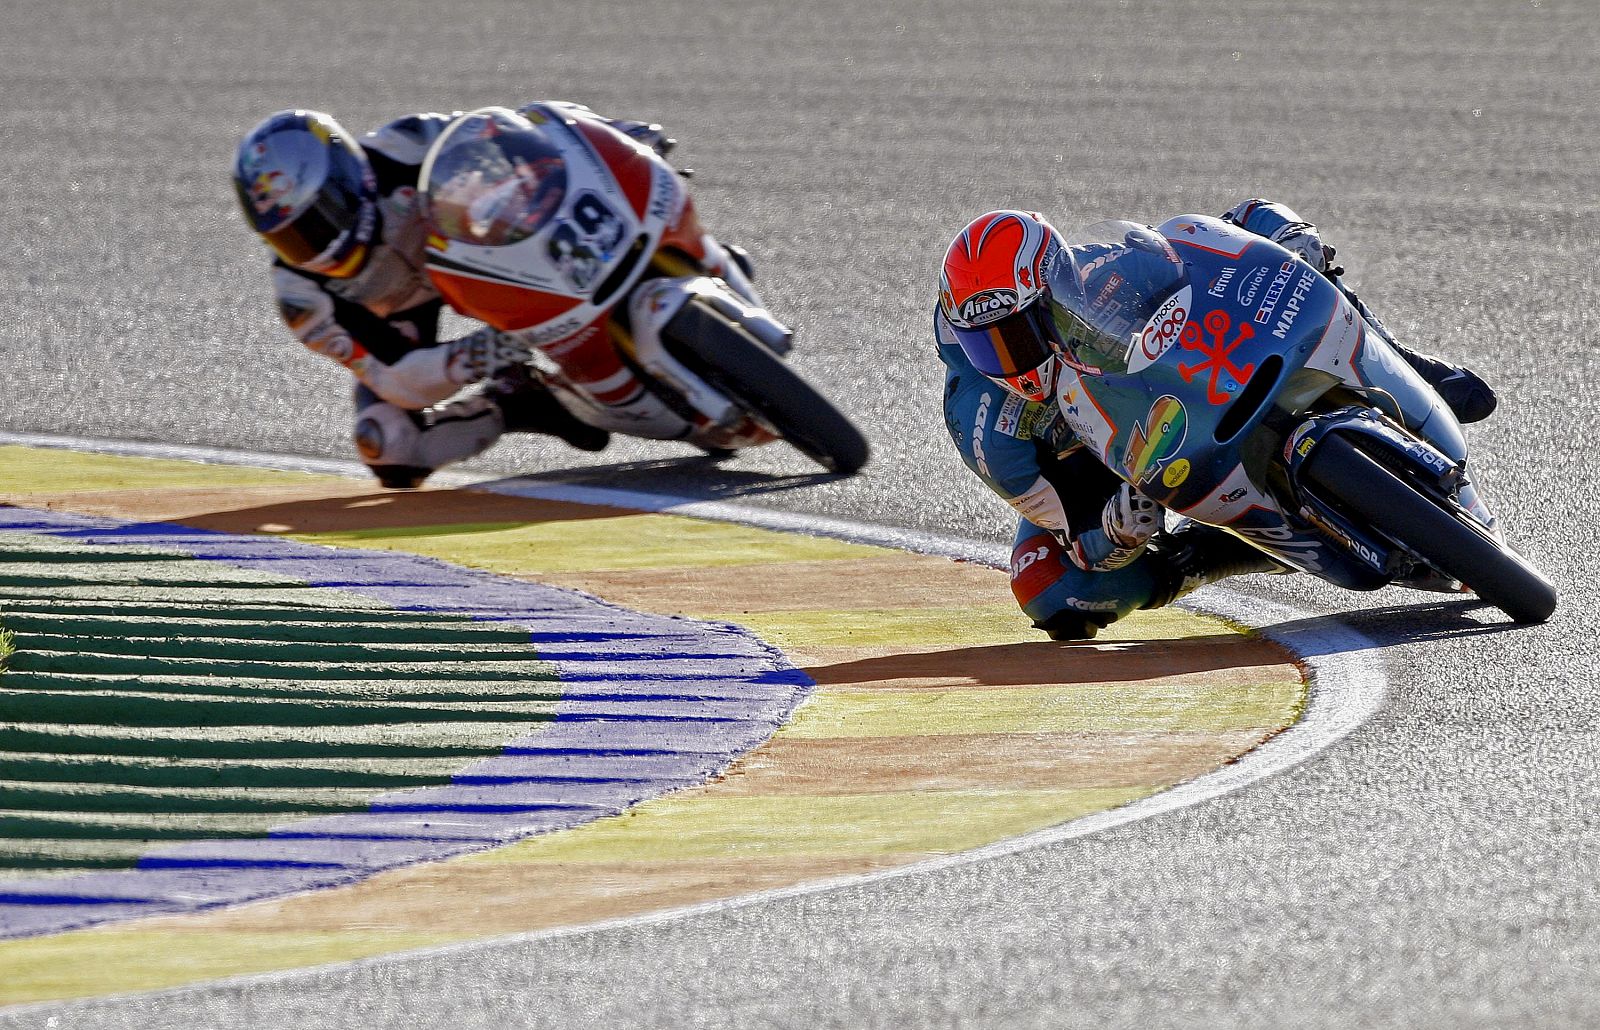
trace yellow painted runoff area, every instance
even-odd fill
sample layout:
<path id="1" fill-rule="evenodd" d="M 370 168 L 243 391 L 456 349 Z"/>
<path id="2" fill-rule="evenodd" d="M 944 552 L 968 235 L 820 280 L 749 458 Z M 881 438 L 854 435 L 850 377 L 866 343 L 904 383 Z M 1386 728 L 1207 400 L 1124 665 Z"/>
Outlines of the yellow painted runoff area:
<path id="1" fill-rule="evenodd" d="M 1128 804 L 1224 765 L 1297 720 L 1307 698 L 1304 676 L 1282 651 L 1214 620 L 1175 609 L 1136 614 L 1089 643 L 1045 641 L 1013 604 L 1004 572 L 886 549 L 665 515 L 617 512 L 585 517 L 530 500 L 521 522 L 512 499 L 492 498 L 493 518 L 473 517 L 482 494 L 426 490 L 389 505 L 352 481 L 349 496 L 274 507 L 271 519 L 314 542 L 402 550 L 584 590 L 641 609 L 739 622 L 786 650 L 819 684 L 785 727 L 714 781 L 646 801 L 617 816 L 449 861 L 384 872 L 351 886 L 189 916 L 141 920 L 43 938 L 0 942 L 0 1005 L 146 989 L 239 974 L 348 960 L 455 941 L 584 924 L 899 866 L 968 850 Z M 121 482 L 144 475 L 160 489 L 209 486 L 216 467 L 49 453 L 50 481 L 73 491 L 80 465 L 88 482 Z M 130 519 L 160 508 L 159 498 L 144 509 L 129 495 L 118 495 Z"/>
<path id="2" fill-rule="evenodd" d="M 690 791 L 643 804 L 623 816 L 601 820 L 565 833 L 540 836 L 460 861 L 470 863 L 557 863 L 639 861 L 683 861 L 727 857 L 851 856 L 860 855 L 904 856 L 914 859 L 958 852 L 1127 803 L 1157 790 L 1153 786 L 1022 791 L 954 790 L 832 796 L 723 797 Z"/>
<path id="3" fill-rule="evenodd" d="M 134 458 L 112 455 L 0 444 L 0 498 L 12 504 L 25 504 L 29 498 L 48 498 L 67 493 L 202 487 L 209 488 L 279 486 L 297 485 L 310 481 L 340 482 L 338 477 L 181 460 Z"/>
<path id="4" fill-rule="evenodd" d="M 818 692 L 797 714 L 785 731 L 797 737 L 816 738 L 909 736 L 984 733 L 1027 733 L 1232 732 L 1296 714 L 1302 697 L 1298 685 L 1290 683 L 1227 686 L 1167 684 L 1148 685 L 1139 682 L 1036 688 L 1001 688 L 966 691 L 956 689 L 895 691 L 851 688 Z"/>

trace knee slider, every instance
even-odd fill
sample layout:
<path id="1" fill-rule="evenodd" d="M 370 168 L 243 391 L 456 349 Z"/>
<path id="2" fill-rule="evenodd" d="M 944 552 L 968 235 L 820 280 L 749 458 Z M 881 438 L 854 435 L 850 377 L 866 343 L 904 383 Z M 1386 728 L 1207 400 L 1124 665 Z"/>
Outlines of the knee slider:
<path id="1" fill-rule="evenodd" d="M 488 397 L 474 395 L 421 411 L 409 411 L 386 402 L 360 409 L 355 417 L 355 444 L 367 465 L 405 465 L 414 469 L 437 469 L 482 453 L 506 432 L 506 418 Z"/>
<path id="2" fill-rule="evenodd" d="M 358 414 L 353 433 L 355 445 L 364 462 L 369 465 L 403 465 L 416 466 L 424 464 L 418 460 L 419 442 L 422 431 L 413 414 L 392 404 L 383 403 L 365 407 Z"/>
<path id="3" fill-rule="evenodd" d="M 1035 627 L 1046 631 L 1055 639 L 1087 639 L 1107 625 L 1135 609 L 1140 595 L 1138 589 L 1143 574 L 1133 567 L 1103 572 L 1089 572 L 1068 561 L 1062 543 L 1049 533 L 1039 533 L 1022 539 L 1012 552 L 1012 591 L 1021 609 L 1034 620 Z"/>
<path id="4" fill-rule="evenodd" d="M 1037 620 L 1033 624 L 1035 628 L 1042 630 L 1053 640 L 1063 641 L 1093 639 L 1099 631 L 1115 619 L 1115 613 L 1091 613 L 1068 608 L 1060 610 L 1046 618 Z"/>
<path id="5" fill-rule="evenodd" d="M 356 442 L 364 461 L 370 465 L 396 465 L 433 470 L 477 455 L 496 442 L 505 430 L 504 416 L 490 398 L 474 395 L 420 412 L 411 412 L 388 403 L 371 405 L 359 411 L 355 431 Z"/>

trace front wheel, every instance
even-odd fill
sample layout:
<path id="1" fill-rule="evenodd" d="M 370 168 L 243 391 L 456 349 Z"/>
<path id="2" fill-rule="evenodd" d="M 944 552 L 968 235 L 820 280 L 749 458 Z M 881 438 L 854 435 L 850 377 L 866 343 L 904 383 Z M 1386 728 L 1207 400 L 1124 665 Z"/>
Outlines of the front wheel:
<path id="1" fill-rule="evenodd" d="M 1498 540 L 1462 510 L 1449 508 L 1415 489 L 1336 432 L 1323 438 L 1301 474 L 1318 495 L 1344 508 L 1421 558 L 1436 570 L 1471 587 L 1477 595 L 1523 624 L 1546 621 L 1557 606 L 1557 592 L 1548 579 L 1508 546 Z"/>
<path id="2" fill-rule="evenodd" d="M 675 357 L 708 383 L 766 423 L 784 439 L 831 472 L 847 476 L 859 470 L 868 460 L 871 451 L 865 437 L 834 405 L 742 327 L 698 303 L 688 303 L 668 324 L 661 335 Z"/>

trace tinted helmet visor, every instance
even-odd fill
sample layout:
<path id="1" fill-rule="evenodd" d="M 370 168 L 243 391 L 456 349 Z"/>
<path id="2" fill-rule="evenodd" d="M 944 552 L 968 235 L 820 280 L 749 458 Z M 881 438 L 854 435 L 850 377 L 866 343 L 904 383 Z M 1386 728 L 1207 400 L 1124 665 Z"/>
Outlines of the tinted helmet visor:
<path id="1" fill-rule="evenodd" d="M 364 199 L 361 189 L 361 180 L 346 174 L 331 175 L 319 190 L 312 204 L 293 219 L 276 229 L 262 234 L 264 239 L 287 263 L 297 266 L 305 266 L 337 244 L 346 243 L 353 248 L 358 242 L 355 237 L 362 222 Z"/>
<path id="2" fill-rule="evenodd" d="M 995 379 L 1008 379 L 1031 372 L 1054 356 L 1054 329 L 1046 312 L 1046 304 L 1036 303 L 988 325 L 970 329 L 951 326 L 965 355 L 980 373 Z"/>

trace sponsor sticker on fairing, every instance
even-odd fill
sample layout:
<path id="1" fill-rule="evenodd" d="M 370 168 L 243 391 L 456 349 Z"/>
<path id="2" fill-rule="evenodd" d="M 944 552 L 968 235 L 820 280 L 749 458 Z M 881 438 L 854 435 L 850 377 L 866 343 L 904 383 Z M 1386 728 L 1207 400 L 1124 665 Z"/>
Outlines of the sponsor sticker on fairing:
<path id="1" fill-rule="evenodd" d="M 1322 570 L 1321 547 L 1316 541 L 1302 536 L 1285 526 L 1242 526 L 1234 523 L 1229 528 L 1252 544 L 1303 571 L 1314 573 Z"/>
<path id="2" fill-rule="evenodd" d="M 1154 363 L 1177 341 L 1187 321 L 1191 308 L 1192 286 L 1186 285 L 1160 306 L 1131 342 L 1128 366 L 1129 373 L 1135 373 Z"/>
<path id="3" fill-rule="evenodd" d="M 531 330 L 527 335 L 530 342 L 537 347 L 560 340 L 576 332 L 584 326 L 582 317 L 568 316 L 545 323 Z"/>
<path id="4" fill-rule="evenodd" d="M 1296 260 L 1284 261 L 1273 279 L 1254 318 L 1255 323 L 1265 324 L 1269 321 L 1271 314 L 1289 281 L 1293 278 L 1296 267 Z"/>
<path id="5" fill-rule="evenodd" d="M 1291 461 L 1297 447 L 1315 427 L 1315 422 L 1307 421 L 1296 428 L 1288 438 L 1283 451 L 1285 461 Z M 1301 452 L 1303 457 L 1305 452 Z"/>
<path id="6" fill-rule="evenodd" d="M 657 166 L 654 171 L 652 182 L 652 193 L 650 205 L 647 211 L 647 217 L 651 219 L 660 219 L 670 224 L 676 224 L 678 214 L 683 206 L 683 191 L 678 181 L 678 176 L 669 168 Z"/>
<path id="7" fill-rule="evenodd" d="M 1207 291 L 1209 295 L 1219 298 L 1225 297 L 1227 287 L 1237 272 L 1237 267 L 1230 266 L 1222 269 L 1216 278 L 1211 281 Z"/>
<path id="8" fill-rule="evenodd" d="M 1240 305 L 1248 308 L 1253 304 L 1269 270 L 1265 267 L 1261 267 L 1241 281 L 1236 291 L 1236 299 Z"/>
<path id="9" fill-rule="evenodd" d="M 1317 276 L 1315 272 L 1307 270 L 1296 284 L 1284 306 L 1272 333 L 1275 338 L 1285 339 L 1297 318 Z"/>

